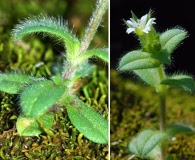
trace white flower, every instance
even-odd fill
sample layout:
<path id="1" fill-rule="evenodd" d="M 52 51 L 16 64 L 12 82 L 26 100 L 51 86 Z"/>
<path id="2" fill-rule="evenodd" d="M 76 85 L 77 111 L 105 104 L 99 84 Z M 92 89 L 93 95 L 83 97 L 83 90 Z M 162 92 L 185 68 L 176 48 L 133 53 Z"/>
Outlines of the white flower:
<path id="1" fill-rule="evenodd" d="M 154 22 L 155 18 L 150 18 L 147 22 L 148 16 L 148 14 L 147 14 L 143 16 L 142 16 L 140 20 L 138 19 L 136 22 L 133 18 L 129 18 L 131 19 L 126 21 L 126 22 L 129 28 L 128 28 L 126 32 L 129 34 L 129 33 L 137 31 L 136 30 L 136 29 L 147 34 L 151 29 L 151 25 L 156 23 Z"/>

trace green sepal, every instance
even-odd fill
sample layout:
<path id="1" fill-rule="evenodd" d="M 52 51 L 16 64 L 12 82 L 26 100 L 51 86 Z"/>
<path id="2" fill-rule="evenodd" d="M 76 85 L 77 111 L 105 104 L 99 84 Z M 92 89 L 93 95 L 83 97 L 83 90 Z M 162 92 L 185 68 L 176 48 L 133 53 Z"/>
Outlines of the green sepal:
<path id="1" fill-rule="evenodd" d="M 26 86 L 36 81 L 36 79 L 30 76 L 18 74 L 14 74 L 8 73 L 10 74 L 0 74 L 0 91 L 1 91 L 11 94 L 17 94 Z"/>
<path id="2" fill-rule="evenodd" d="M 52 113 L 48 113 L 48 114 L 43 115 L 39 117 L 38 117 L 40 122 L 42 122 L 41 127 L 38 121 L 34 118 L 27 117 L 23 116 L 20 116 L 17 120 L 16 124 L 16 128 L 20 136 L 37 136 L 43 132 L 44 130 L 48 130 L 52 127 L 54 119 L 54 115 Z"/>
<path id="3" fill-rule="evenodd" d="M 171 29 L 166 31 L 160 35 L 160 42 L 163 50 L 166 50 L 170 55 L 177 47 L 187 36 L 187 32 L 185 30 L 181 29 L 178 29 L 174 28 L 176 29 Z"/>
<path id="4" fill-rule="evenodd" d="M 133 11 L 131 11 L 132 17 L 135 21 L 138 21 L 138 17 L 135 15 Z"/>
<path id="5" fill-rule="evenodd" d="M 136 51 L 132 51 L 128 53 L 122 57 L 119 63 L 119 70 L 124 71 L 136 70 L 140 69 L 155 68 L 159 66 L 160 66 L 161 63 L 159 61 L 152 58 L 151 59 L 151 54 L 146 52 L 143 52 L 139 50 L 134 50 Z"/>
<path id="6" fill-rule="evenodd" d="M 143 156 L 147 156 L 154 148 L 161 144 L 161 142 L 165 141 L 168 137 L 166 133 L 159 132 L 159 131 L 146 130 L 140 133 L 129 143 L 128 148 L 131 153 L 136 154 Z"/>
<path id="7" fill-rule="evenodd" d="M 132 17 L 132 19 L 136 21 L 137 23 L 139 19 L 137 17 L 133 12 L 134 11 L 131 11 Z M 128 24 L 126 20 L 123 20 L 124 22 L 127 26 L 127 27 L 131 27 L 129 23 Z"/>
<path id="8" fill-rule="evenodd" d="M 92 57 L 97 57 L 104 61 L 108 63 L 109 59 L 108 53 L 108 49 L 104 49 L 99 48 L 95 49 L 92 49 L 88 50 L 85 52 L 81 54 L 80 53 L 79 60 L 80 61 L 85 62 L 86 60 Z"/>
<path id="9" fill-rule="evenodd" d="M 69 104 L 66 106 L 69 118 L 73 124 L 78 130 L 80 132 L 87 138 L 95 143 L 106 144 L 108 143 L 108 121 L 102 116 L 96 112 L 96 111 L 89 107 L 84 103 L 80 100 L 79 99 L 75 100 L 70 104 Z"/>
<path id="10" fill-rule="evenodd" d="M 26 116 L 36 118 L 34 117 L 38 117 L 43 114 L 53 105 L 60 99 L 65 92 L 66 88 L 66 86 L 57 85 L 52 82 L 53 81 L 47 80 L 43 80 L 45 81 L 41 81 L 27 87 L 25 89 L 21 94 L 20 98 L 20 102 L 23 114 Z"/>
<path id="11" fill-rule="evenodd" d="M 152 10 L 150 9 L 147 15 L 147 21 L 151 18 L 152 12 Z"/>
<path id="12" fill-rule="evenodd" d="M 195 133 L 195 128 L 190 127 L 192 126 L 181 124 L 169 124 L 171 125 L 167 125 L 166 129 L 166 133 L 171 137 L 173 137 L 177 134 L 183 133 L 187 135 L 194 135 Z"/>
<path id="13" fill-rule="evenodd" d="M 173 75 L 168 77 L 162 81 L 161 80 L 161 84 L 168 85 L 170 86 L 179 88 L 189 92 L 194 92 L 195 88 L 195 84 L 193 78 L 191 76 L 185 75 Z"/>

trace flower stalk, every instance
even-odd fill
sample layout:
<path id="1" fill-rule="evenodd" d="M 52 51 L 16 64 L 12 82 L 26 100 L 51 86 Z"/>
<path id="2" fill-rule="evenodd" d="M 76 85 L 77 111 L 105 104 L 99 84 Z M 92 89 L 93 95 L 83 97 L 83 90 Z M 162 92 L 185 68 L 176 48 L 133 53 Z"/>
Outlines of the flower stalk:
<path id="1" fill-rule="evenodd" d="M 160 131 L 165 133 L 166 131 L 166 99 L 165 94 L 163 94 L 159 93 L 160 110 Z M 166 147 L 163 143 L 161 146 L 161 160 L 164 160 L 166 156 Z"/>
<path id="2" fill-rule="evenodd" d="M 96 9 L 95 11 L 94 11 L 87 28 L 85 31 L 85 34 L 81 42 L 81 46 L 79 50 L 78 55 L 79 55 L 87 50 L 97 30 L 97 29 L 99 26 L 102 20 L 103 16 L 105 13 L 108 7 L 108 0 L 100 0 L 97 2 Z"/>

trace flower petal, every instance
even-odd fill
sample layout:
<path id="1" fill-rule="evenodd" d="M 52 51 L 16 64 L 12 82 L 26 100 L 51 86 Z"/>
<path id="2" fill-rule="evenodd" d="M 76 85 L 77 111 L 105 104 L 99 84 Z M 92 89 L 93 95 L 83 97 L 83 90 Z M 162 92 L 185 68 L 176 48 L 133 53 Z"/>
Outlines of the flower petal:
<path id="1" fill-rule="evenodd" d="M 152 19 L 149 19 L 146 25 L 146 26 L 150 26 L 152 24 L 157 24 L 154 22 L 155 18 L 150 18 Z"/>
<path id="2" fill-rule="evenodd" d="M 136 23 L 136 28 L 138 26 L 138 22 L 132 18 L 129 19 L 132 21 L 135 25 Z"/>
<path id="3" fill-rule="evenodd" d="M 130 34 L 131 32 L 135 31 L 135 28 L 128 28 L 126 32 L 126 33 Z"/>
<path id="4" fill-rule="evenodd" d="M 139 23 L 141 26 L 145 26 L 147 21 L 147 14 L 143 16 L 142 16 Z"/>
<path id="5" fill-rule="evenodd" d="M 133 22 L 128 20 L 127 22 L 131 27 L 136 28 L 137 26 L 137 24 L 133 23 Z"/>
<path id="6" fill-rule="evenodd" d="M 155 18 L 150 18 L 149 20 L 149 14 L 147 14 L 143 16 L 142 15 L 141 19 L 136 19 L 130 18 L 130 20 L 126 21 L 126 23 L 128 27 L 128 29 L 126 31 L 128 34 L 136 30 L 137 29 L 145 33 L 147 33 L 152 30 L 151 29 L 152 24 L 155 24 Z"/>
<path id="7" fill-rule="evenodd" d="M 150 27 L 149 30 L 145 28 L 142 30 L 142 31 L 147 34 L 148 34 L 148 32 L 150 31 Z"/>
<path id="8" fill-rule="evenodd" d="M 149 30 L 151 30 L 150 26 L 153 24 L 155 24 L 154 20 L 156 19 L 154 18 L 150 18 L 152 19 L 149 19 L 144 29 L 145 30 L 151 31 Z"/>

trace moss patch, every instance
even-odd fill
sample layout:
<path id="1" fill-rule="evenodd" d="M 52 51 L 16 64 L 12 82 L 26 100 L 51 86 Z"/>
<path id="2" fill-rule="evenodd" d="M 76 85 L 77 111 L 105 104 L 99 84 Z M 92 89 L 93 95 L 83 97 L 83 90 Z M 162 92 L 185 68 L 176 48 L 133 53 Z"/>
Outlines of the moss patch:
<path id="1" fill-rule="evenodd" d="M 100 160 L 108 158 L 108 145 L 103 145 L 94 143 L 88 140 L 80 133 L 77 130 L 71 123 L 66 112 L 66 108 L 54 108 L 50 111 L 56 112 L 55 117 L 55 121 L 53 126 L 51 130 L 54 132 L 54 136 L 52 137 L 44 133 L 37 137 L 20 137 L 15 129 L 15 125 L 17 117 L 19 113 L 19 109 L 17 109 L 17 98 L 3 93 L 1 93 L 0 122 L 0 158 L 5 159 L 54 159 L 58 160 L 63 159 L 71 160 L 80 159 L 95 159 Z M 106 74 L 105 70 L 101 70 L 95 72 L 92 79 L 88 83 L 85 87 L 81 88 L 79 92 L 80 98 L 86 103 L 88 103 L 101 114 L 103 114 L 106 119 L 108 115 L 107 98 L 107 80 L 105 83 L 106 78 Z M 87 90 L 88 97 L 83 93 Z"/>

